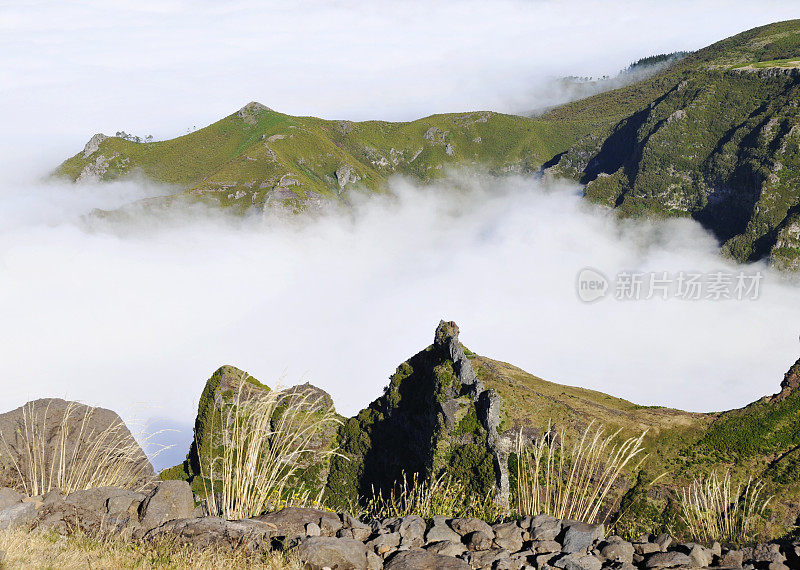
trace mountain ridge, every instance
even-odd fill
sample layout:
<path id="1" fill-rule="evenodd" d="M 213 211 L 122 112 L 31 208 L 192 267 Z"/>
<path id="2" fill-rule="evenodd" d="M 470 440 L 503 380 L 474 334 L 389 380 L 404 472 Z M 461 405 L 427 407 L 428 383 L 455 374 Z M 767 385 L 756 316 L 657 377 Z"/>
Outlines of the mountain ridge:
<path id="1" fill-rule="evenodd" d="M 585 184 L 585 198 L 616 210 L 620 216 L 692 217 L 716 235 L 724 254 L 742 263 L 766 258 L 775 266 L 792 272 L 800 268 L 800 19 L 750 29 L 676 60 L 654 75 L 623 87 L 565 104 L 533 118 L 486 111 L 434 115 L 408 122 L 342 121 L 284 115 L 254 101 L 207 127 L 171 140 L 145 143 L 96 134 L 81 152 L 66 160 L 55 173 L 73 180 L 111 180 L 137 172 L 178 189 L 176 194 L 143 201 L 149 209 L 199 201 L 241 213 L 249 210 L 299 212 L 346 200 L 348 191 L 385 192 L 390 176 L 401 175 L 423 184 L 439 180 L 451 166 L 472 168 L 498 175 L 513 173 L 565 177 Z"/>

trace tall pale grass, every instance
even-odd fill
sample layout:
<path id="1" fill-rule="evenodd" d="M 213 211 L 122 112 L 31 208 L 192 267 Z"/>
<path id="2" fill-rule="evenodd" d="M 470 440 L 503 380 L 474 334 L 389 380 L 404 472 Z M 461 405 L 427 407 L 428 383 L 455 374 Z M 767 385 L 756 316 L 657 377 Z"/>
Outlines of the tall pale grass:
<path id="1" fill-rule="evenodd" d="M 16 472 L 23 491 L 30 495 L 42 495 L 56 488 L 67 494 L 75 491 L 104 486 L 113 486 L 141 490 L 153 480 L 148 461 L 141 448 L 121 420 L 114 420 L 101 430 L 92 427 L 97 408 L 69 402 L 64 410 L 51 410 L 52 400 L 42 407 L 41 402 L 31 402 L 23 406 L 22 425 L 16 430 L 14 447 L 9 443 L 4 434 L 0 433 L 0 439 L 6 456 Z"/>
<path id="2" fill-rule="evenodd" d="M 373 488 L 371 497 L 366 498 L 365 504 L 359 514 L 370 520 L 378 520 L 415 514 L 427 519 L 440 515 L 452 517 L 474 517 L 493 522 L 502 516 L 502 511 L 494 499 L 494 493 L 489 493 L 485 496 L 472 496 L 462 482 L 445 474 L 428 480 L 420 480 L 419 475 L 415 473 L 410 478 L 404 474 L 401 482 L 387 494 L 377 491 Z"/>
<path id="3" fill-rule="evenodd" d="M 746 485 L 739 484 L 735 489 L 732 485 L 730 472 L 721 477 L 715 473 L 696 480 L 686 489 L 682 490 L 681 501 L 683 519 L 689 532 L 695 539 L 708 542 L 713 541 L 742 545 L 754 541 L 758 538 L 760 516 L 767 507 L 771 499 L 763 496 L 765 483 L 750 479 Z"/>
<path id="4" fill-rule="evenodd" d="M 314 498 L 308 489 L 298 488 L 296 478 L 300 469 L 326 461 L 336 451 L 315 444 L 315 440 L 324 432 L 340 422 L 332 406 L 318 402 L 311 391 L 262 390 L 252 387 L 243 377 L 233 401 L 223 405 L 224 409 L 212 415 L 210 443 L 200 462 L 204 486 L 208 482 L 214 489 L 221 488 L 217 493 L 206 487 L 208 511 L 212 514 L 233 520 L 257 516 L 269 509 L 292 504 L 303 505 L 312 502 L 319 503 L 322 491 Z"/>
<path id="5" fill-rule="evenodd" d="M 521 432 L 517 438 L 516 451 L 517 459 L 514 509 L 519 516 L 547 514 L 562 519 L 573 519 L 591 523 L 604 522 L 611 508 L 606 503 L 616 482 L 625 469 L 637 470 L 645 458 L 643 445 L 644 433 L 617 443 L 619 431 L 607 435 L 602 426 L 595 427 L 592 422 L 581 436 L 569 439 L 563 430 L 560 434 L 560 440 L 556 441 L 549 424 L 545 435 L 531 447 L 525 447 Z"/>

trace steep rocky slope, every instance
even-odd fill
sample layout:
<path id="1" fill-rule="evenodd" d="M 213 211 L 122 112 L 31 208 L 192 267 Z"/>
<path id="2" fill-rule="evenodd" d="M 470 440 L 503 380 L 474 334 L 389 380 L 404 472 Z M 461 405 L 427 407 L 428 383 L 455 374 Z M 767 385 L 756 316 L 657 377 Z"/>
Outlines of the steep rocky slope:
<path id="1" fill-rule="evenodd" d="M 656 76 L 632 86 L 567 105 L 547 115 L 548 120 L 606 117 L 610 119 L 559 157 L 551 172 L 576 178 L 586 184 L 586 197 L 619 210 L 624 215 L 655 214 L 693 217 L 715 232 L 725 252 L 743 263 L 769 256 L 778 266 L 796 270 L 800 251 L 798 212 L 800 201 L 800 69 L 800 21 L 794 20 L 753 29 L 696 52 Z"/>

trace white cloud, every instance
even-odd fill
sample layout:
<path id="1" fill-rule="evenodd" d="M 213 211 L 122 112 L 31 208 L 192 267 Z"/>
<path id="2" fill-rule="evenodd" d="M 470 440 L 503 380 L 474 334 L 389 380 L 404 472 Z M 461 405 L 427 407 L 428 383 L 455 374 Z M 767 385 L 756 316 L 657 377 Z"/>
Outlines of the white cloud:
<path id="1" fill-rule="evenodd" d="M 61 219 L 26 215 L 27 205 L 5 195 L 0 210 L 30 220 L 0 232 L 0 312 L 3 316 L 0 359 L 4 364 L 5 408 L 44 395 L 61 395 L 111 407 L 131 416 L 162 416 L 188 427 L 205 380 L 220 364 L 235 364 L 272 385 L 283 375 L 287 383 L 309 380 L 331 392 L 341 412 L 352 414 L 379 394 L 396 365 L 429 343 L 440 317 L 458 321 L 464 342 L 478 353 L 511 362 L 548 380 L 597 389 L 638 402 L 707 411 L 737 407 L 775 390 L 796 355 L 800 291 L 770 274 L 760 300 L 717 302 L 645 301 L 624 303 L 609 299 L 589 306 L 579 301 L 574 290 L 577 271 L 589 265 L 610 274 L 629 269 L 665 271 L 726 269 L 711 238 L 691 221 L 618 225 L 607 213 L 585 206 L 574 186 L 547 187 L 535 180 L 520 178 L 500 182 L 471 180 L 419 190 L 398 179 L 394 185 L 396 198 L 376 198 L 359 203 L 354 214 L 331 215 L 310 223 L 251 220 L 240 222 L 209 214 L 149 226 L 140 222 L 120 234 L 87 230 L 75 215 L 96 205 L 98 187 L 70 194 Z M 65 188 L 31 187 L 20 189 L 49 205 L 51 193 Z M 130 196 L 129 184 L 102 187 L 113 195 Z"/>
<path id="2" fill-rule="evenodd" d="M 466 343 L 482 353 L 510 361 L 550 380 L 600 389 L 638 401 L 707 410 L 738 406 L 774 389 L 797 352 L 797 290 L 771 279 L 761 300 L 750 304 L 691 303 L 579 304 L 572 289 L 576 271 L 590 264 L 610 273 L 632 265 L 666 270 L 718 267 L 712 240 L 689 222 L 658 225 L 662 237 L 643 251 L 638 245 L 655 230 L 634 226 L 620 231 L 606 216 L 585 210 L 573 191 L 545 192 L 534 180 L 517 180 L 473 188 L 468 205 L 443 188 L 416 190 L 398 181 L 399 203 L 372 202 L 362 205 L 355 220 L 329 218 L 310 228 L 234 224 L 214 218 L 116 234 L 87 229 L 79 217 L 95 207 L 107 208 L 162 191 L 138 181 L 99 187 L 78 187 L 38 181 L 61 160 L 78 151 L 93 132 L 121 130 L 165 138 L 213 121 L 253 99 L 288 113 L 359 119 L 408 119 L 437 112 L 474 109 L 515 110 L 552 102 L 553 93 L 536 87 L 551 76 L 612 74 L 641 56 L 702 46 L 742 30 L 794 15 L 795 2 L 648 1 L 352 2 L 93 2 L 29 2 L 0 8 L 0 359 L 4 365 L 4 410 L 37 396 L 62 395 L 118 409 L 130 417 L 140 401 L 139 416 L 161 415 L 188 424 L 204 380 L 219 364 L 232 363 L 271 383 L 285 371 L 290 382 L 303 376 L 332 391 L 341 410 L 351 413 L 378 394 L 395 365 L 429 342 L 439 317 L 458 320 Z"/>

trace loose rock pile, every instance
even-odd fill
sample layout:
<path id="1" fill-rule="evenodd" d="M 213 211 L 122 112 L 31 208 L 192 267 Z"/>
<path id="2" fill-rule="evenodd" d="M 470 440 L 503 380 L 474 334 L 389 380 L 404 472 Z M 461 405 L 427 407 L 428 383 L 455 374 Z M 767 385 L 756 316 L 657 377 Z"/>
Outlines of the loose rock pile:
<path id="1" fill-rule="evenodd" d="M 156 484 L 148 494 L 110 487 L 75 492 L 66 497 L 56 490 L 40 497 L 28 497 L 7 488 L 0 489 L 0 529 L 22 527 L 67 533 L 77 530 L 95 533 L 119 533 L 141 541 L 165 539 L 200 548 L 244 549 L 249 552 L 294 549 L 310 569 L 404 570 L 409 569 L 496 569 L 500 570 L 543 569 L 578 570 L 690 569 L 709 568 L 786 570 L 800 568 L 800 542 L 769 543 L 739 550 L 674 541 L 669 535 L 644 536 L 630 542 L 616 536 L 606 536 L 603 525 L 591 525 L 542 515 L 491 525 L 478 519 L 435 517 L 429 522 L 416 515 L 364 523 L 346 513 L 338 514 L 318 509 L 290 508 L 237 522 L 204 515 L 186 482 L 167 481 Z"/>

